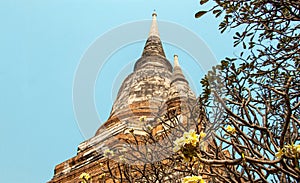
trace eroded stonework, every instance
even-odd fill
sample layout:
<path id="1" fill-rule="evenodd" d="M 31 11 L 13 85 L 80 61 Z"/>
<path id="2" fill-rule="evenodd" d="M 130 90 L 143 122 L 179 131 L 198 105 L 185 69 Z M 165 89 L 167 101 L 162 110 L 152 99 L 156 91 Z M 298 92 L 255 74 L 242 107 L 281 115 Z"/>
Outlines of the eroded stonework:
<path id="1" fill-rule="evenodd" d="M 103 155 L 104 150 L 108 147 L 111 149 L 117 148 L 121 148 L 123 144 L 120 139 L 126 137 L 130 130 L 137 135 L 143 135 L 145 127 L 151 122 L 155 122 L 157 117 L 161 116 L 171 110 L 176 109 L 183 115 L 182 119 L 184 119 L 184 112 L 187 105 L 189 105 L 189 101 L 195 102 L 196 98 L 183 74 L 176 56 L 174 68 L 170 63 L 165 56 L 162 44 L 157 30 L 156 15 L 150 30 L 151 30 L 143 51 L 141 58 L 137 60 L 132 73 L 124 80 L 120 88 L 116 99 L 113 105 L 109 119 L 98 129 L 94 137 L 83 142 L 78 146 L 77 155 L 74 157 L 56 166 L 53 179 L 48 183 L 63 182 L 79 182 L 79 177 L 82 172 L 88 172 L 91 176 L 95 178 L 101 174 L 99 163 L 104 162 L 105 158 Z"/>

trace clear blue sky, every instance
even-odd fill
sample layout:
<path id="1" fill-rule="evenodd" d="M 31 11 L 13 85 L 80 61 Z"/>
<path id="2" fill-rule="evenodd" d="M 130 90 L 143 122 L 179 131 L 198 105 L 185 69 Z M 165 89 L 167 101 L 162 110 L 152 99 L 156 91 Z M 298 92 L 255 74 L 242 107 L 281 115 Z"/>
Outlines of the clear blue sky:
<path id="1" fill-rule="evenodd" d="M 75 72 L 82 56 L 91 44 L 100 36 L 106 32 L 122 24 L 151 18 L 152 11 L 156 9 L 159 20 L 174 22 L 183 26 L 196 33 L 208 46 L 219 60 L 227 56 L 231 56 L 235 52 L 232 47 L 231 32 L 221 35 L 218 30 L 218 24 L 212 15 L 206 15 L 201 19 L 195 19 L 194 14 L 200 9 L 199 0 L 183 0 L 179 1 L 169 0 L 91 0 L 87 1 L 79 0 L 53 0 L 49 1 L 31 0 L 0 1 L 0 51 L 1 55 L 0 68 L 0 127 L 1 131 L 0 168 L 1 182 L 18 183 L 36 183 L 45 182 L 51 179 L 55 165 L 76 155 L 77 145 L 85 140 L 78 127 L 73 110 L 72 95 L 72 87 Z M 116 76 L 108 73 L 106 82 L 101 81 L 101 77 L 97 82 L 95 101 L 101 120 L 105 120 L 109 114 L 114 96 L 117 90 L 115 85 L 111 86 Z M 118 72 L 129 63 L 140 56 L 144 42 L 128 46 L 114 54 L 106 65 L 106 69 L 103 73 L 113 71 Z M 197 86 L 203 73 L 197 73 L 181 62 L 183 69 L 190 74 L 192 80 Z M 168 58 L 172 60 L 173 52 L 178 52 L 182 53 L 171 46 L 165 45 Z M 100 92 L 107 93 L 108 97 L 99 96 Z M 119 65 L 115 60 L 119 60 L 123 63 Z"/>

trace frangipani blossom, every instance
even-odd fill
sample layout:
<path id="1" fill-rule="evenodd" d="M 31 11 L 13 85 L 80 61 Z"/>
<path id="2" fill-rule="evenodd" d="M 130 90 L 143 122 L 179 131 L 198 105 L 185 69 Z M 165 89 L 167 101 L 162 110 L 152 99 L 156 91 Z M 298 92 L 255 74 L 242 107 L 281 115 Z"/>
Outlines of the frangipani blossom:
<path id="1" fill-rule="evenodd" d="M 229 125 L 226 127 L 226 131 L 231 134 L 235 134 L 236 133 L 236 129 L 233 127 Z"/>
<path id="2" fill-rule="evenodd" d="M 202 178 L 201 176 L 186 176 L 188 177 L 184 177 L 182 181 L 182 183 L 205 183 L 205 182 Z"/>

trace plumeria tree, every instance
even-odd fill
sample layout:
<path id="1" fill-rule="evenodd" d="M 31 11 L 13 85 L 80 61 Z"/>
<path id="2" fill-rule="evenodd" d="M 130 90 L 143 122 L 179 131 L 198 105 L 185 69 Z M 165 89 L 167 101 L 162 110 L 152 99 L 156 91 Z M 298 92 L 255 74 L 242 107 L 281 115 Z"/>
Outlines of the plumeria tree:
<path id="1" fill-rule="evenodd" d="M 224 165 L 222 170 L 225 174 L 214 174 L 225 182 L 300 182 L 299 160 L 300 156 L 300 145 L 299 132 L 300 118 L 299 114 L 300 98 L 300 59 L 299 55 L 300 29 L 300 2 L 291 0 L 261 0 L 257 1 L 241 0 L 216 0 L 210 10 L 200 11 L 195 15 L 198 19 L 206 14 L 211 13 L 221 20 L 219 27 L 222 33 L 227 30 L 236 31 L 234 38 L 234 46 L 243 50 L 234 58 L 225 58 L 220 65 L 213 68 L 201 82 L 204 90 L 200 98 L 201 104 L 205 111 L 206 116 L 210 124 L 209 133 L 219 151 L 212 152 L 209 159 L 212 164 Z M 225 160 L 219 160 L 219 152 L 229 152 Z M 208 2 L 203 0 L 199 4 L 204 4 Z"/>

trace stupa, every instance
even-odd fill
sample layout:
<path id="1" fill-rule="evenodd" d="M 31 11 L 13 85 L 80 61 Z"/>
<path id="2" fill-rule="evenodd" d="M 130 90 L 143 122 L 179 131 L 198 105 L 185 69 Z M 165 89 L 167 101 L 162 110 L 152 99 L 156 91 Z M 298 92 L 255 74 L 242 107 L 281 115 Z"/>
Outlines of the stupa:
<path id="1" fill-rule="evenodd" d="M 77 155 L 59 164 L 55 167 L 53 179 L 48 182 L 51 183 L 80 182 L 79 177 L 81 173 L 86 172 L 93 178 L 95 178 L 102 174 L 99 164 L 105 161 L 104 153 L 107 148 L 112 149 L 117 148 L 121 148 L 125 143 L 119 139 L 125 138 L 129 134 L 133 134 L 139 136 L 145 135 L 145 127 L 151 125 L 155 134 L 159 134 L 162 129 L 161 125 L 157 119 L 166 114 L 172 112 L 173 115 L 180 115 L 183 122 L 185 118 L 185 112 L 190 101 L 196 102 L 196 96 L 190 88 L 189 83 L 186 79 L 179 64 L 178 56 L 174 54 L 174 62 L 173 66 L 166 57 L 160 37 L 157 22 L 157 15 L 154 11 L 152 15 L 152 23 L 150 29 L 149 35 L 146 42 L 141 57 L 135 63 L 132 73 L 125 78 L 120 88 L 116 99 L 114 102 L 109 118 L 96 132 L 95 136 L 79 144 L 77 151 Z"/>

